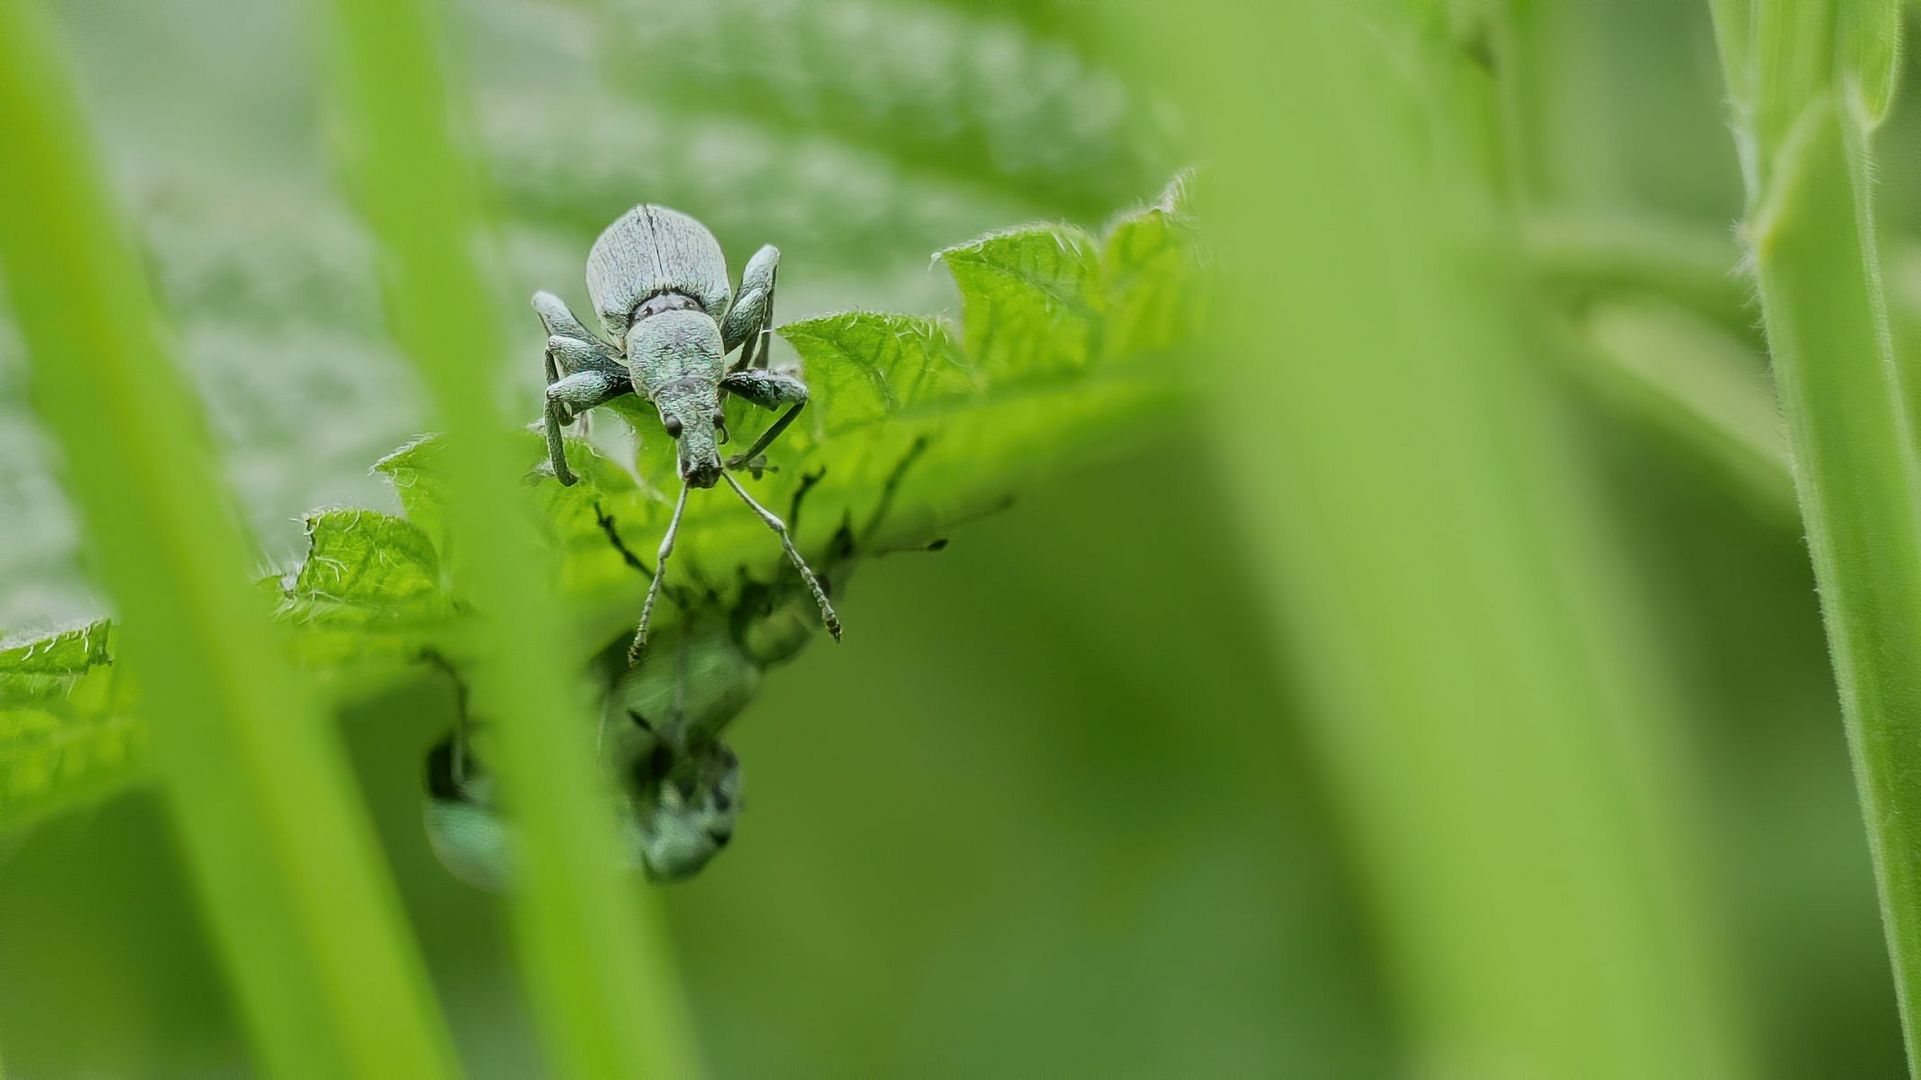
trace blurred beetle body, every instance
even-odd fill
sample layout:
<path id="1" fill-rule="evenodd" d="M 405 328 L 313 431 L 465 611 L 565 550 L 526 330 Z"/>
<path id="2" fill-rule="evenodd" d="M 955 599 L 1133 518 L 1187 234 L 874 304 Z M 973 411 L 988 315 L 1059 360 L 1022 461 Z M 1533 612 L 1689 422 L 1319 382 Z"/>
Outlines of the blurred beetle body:
<path id="1" fill-rule="evenodd" d="M 606 686 L 598 735 L 599 755 L 614 790 L 619 839 L 626 865 L 661 883 L 691 878 L 731 841 L 742 806 L 740 764 L 722 735 L 757 694 L 764 669 L 792 659 L 811 637 L 806 616 L 811 598 L 790 586 L 750 588 L 733 610 L 682 624 L 636 667 L 628 668 L 613 649 L 595 664 Z M 458 878 L 488 890 L 505 891 L 514 880 L 508 820 L 502 813 L 492 772 L 486 765 L 486 739 L 466 712 L 463 692 L 457 729 L 433 748 L 427 760 L 427 832 L 437 856 Z"/>

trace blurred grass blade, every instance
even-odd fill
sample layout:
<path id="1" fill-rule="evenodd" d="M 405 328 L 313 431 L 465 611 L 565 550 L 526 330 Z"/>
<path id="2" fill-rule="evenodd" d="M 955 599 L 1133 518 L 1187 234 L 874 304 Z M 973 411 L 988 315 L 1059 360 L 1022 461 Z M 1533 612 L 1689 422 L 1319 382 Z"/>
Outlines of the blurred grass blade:
<path id="1" fill-rule="evenodd" d="M 1867 114 L 1840 104 L 1864 58 L 1845 49 L 1835 71 L 1832 34 L 1886 31 L 1878 17 L 1851 23 L 1881 5 L 1765 0 L 1755 8 L 1756 94 L 1764 103 L 1751 137 L 1762 169 L 1750 177 L 1749 218 L 1744 231 L 1759 289 L 1779 395 L 1788 424 L 1797 484 L 1872 854 L 1911 1066 L 1921 1037 L 1921 811 L 1921 749 L 1914 736 L 1921 711 L 1921 472 L 1910 408 L 1909 377 L 1893 351 L 1872 208 Z"/>
<path id="2" fill-rule="evenodd" d="M 1192 111 L 1214 121 L 1218 207 L 1223 285 L 1220 363 L 1208 369 L 1215 432 L 1271 617 L 1284 625 L 1312 731 L 1353 832 L 1412 1039 L 1406 1072 L 1417 1075 L 1738 1076 L 1746 1052 L 1735 1030 L 1715 928 L 1698 896 L 1673 736 L 1682 723 L 1658 662 L 1639 653 L 1633 594 L 1564 427 L 1549 368 L 1532 362 L 1513 328 L 1518 274 L 1492 246 L 1496 221 L 1484 183 L 1434 142 L 1463 137 L 1431 121 L 1453 122 L 1394 27 L 1367 26 L 1356 7 L 1329 0 L 1270 9 L 1273 32 L 1252 35 L 1234 5 L 1170 15 L 1166 42 L 1187 41 L 1206 96 Z"/>
<path id="3" fill-rule="evenodd" d="M 1856 0 L 1843 8 L 1841 31 L 1841 72 L 1855 121 L 1866 131 L 1871 131 L 1885 119 L 1898 86 L 1901 60 L 1903 0 Z"/>
<path id="4" fill-rule="evenodd" d="M 1752 97 L 1751 56 L 1753 29 L 1752 8 L 1755 0 L 1708 0 L 1712 13 L 1723 76 L 1736 108 L 1745 109 Z"/>
<path id="5" fill-rule="evenodd" d="M 455 146 L 440 46 L 445 34 L 427 0 L 340 0 L 330 5 L 334 73 L 349 181 L 377 237 L 396 336 L 422 376 L 446 436 L 447 517 L 457 593 L 484 617 L 473 699 L 496 727 L 499 772 L 518 831 L 517 928 L 521 963 L 555 1074 L 584 1077 L 688 1076 L 693 1070 L 691 1037 L 654 908 L 643 912 L 620 879 L 610 797 L 596 772 L 592 740 L 566 736 L 590 731 L 578 666 L 521 491 L 525 464 L 512 439 L 515 426 L 495 401 L 507 349 L 492 308 L 498 294 L 475 261 L 479 219 L 477 181 Z M 538 367 L 531 352 L 524 357 L 529 381 Z"/>
<path id="6" fill-rule="evenodd" d="M 138 262 L 122 235 L 100 173 L 79 135 L 84 129 L 67 80 L 54 59 L 51 32 L 30 0 L 0 0 L 0 129 L 7 131 L 7 165 L 0 173 L 0 257 L 28 346 L 34 404 L 64 455 L 72 496 L 85 520 L 103 583 L 123 613 L 126 660 L 147 689 L 154 743 L 186 853 L 261 1055 L 261 1070 L 279 1075 L 445 1075 L 451 1071 L 451 1049 L 430 1002 L 427 983 L 376 854 L 327 718 L 288 666 L 248 580 L 249 552 L 213 477 L 219 475 L 203 442 L 198 410 L 170 354 Z"/>

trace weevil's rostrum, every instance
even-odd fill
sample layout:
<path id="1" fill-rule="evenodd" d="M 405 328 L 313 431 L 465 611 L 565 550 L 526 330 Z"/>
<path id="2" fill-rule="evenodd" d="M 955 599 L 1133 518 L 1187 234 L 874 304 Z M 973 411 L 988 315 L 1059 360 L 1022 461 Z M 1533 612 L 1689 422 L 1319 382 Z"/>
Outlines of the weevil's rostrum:
<path id="1" fill-rule="evenodd" d="M 681 491 L 659 551 L 659 561 L 629 657 L 636 665 L 645 646 L 649 621 L 690 490 L 709 488 L 723 480 L 777 535 L 786 554 L 811 591 L 830 632 L 838 640 L 841 626 L 826 593 L 794 546 L 784 523 L 754 500 L 727 471 L 742 467 L 757 468 L 762 453 L 787 427 L 807 402 L 808 390 L 797 374 L 770 370 L 771 325 L 779 252 L 772 244 L 761 247 L 744 267 L 738 294 L 730 289 L 724 254 L 710 231 L 687 214 L 647 203 L 633 208 L 605 229 L 587 254 L 586 285 L 606 339 L 589 330 L 556 295 L 537 292 L 532 302 L 547 331 L 545 423 L 552 469 L 562 485 L 576 483 L 565 459 L 562 429 L 585 411 L 631 393 L 645 397 L 658 411 L 664 432 L 676 442 Z M 720 402 L 729 393 L 769 410 L 784 410 L 748 449 L 723 461 L 718 448 L 728 440 Z M 725 357 L 739 349 L 731 366 Z"/>

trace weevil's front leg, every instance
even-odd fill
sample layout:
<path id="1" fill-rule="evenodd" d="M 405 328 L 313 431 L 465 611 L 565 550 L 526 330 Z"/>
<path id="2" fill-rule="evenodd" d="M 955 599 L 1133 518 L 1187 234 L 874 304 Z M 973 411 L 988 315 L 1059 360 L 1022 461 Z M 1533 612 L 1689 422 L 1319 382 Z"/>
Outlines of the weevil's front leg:
<path id="1" fill-rule="evenodd" d="M 600 371 L 584 371 L 568 375 L 549 383 L 546 390 L 545 429 L 552 466 L 556 476 L 563 485 L 571 486 L 577 480 L 566 463 L 561 429 L 581 413 L 631 391 L 631 382 L 626 375 Z M 549 374 L 553 374 L 553 366 L 550 359 Z"/>
<path id="2" fill-rule="evenodd" d="M 620 355 L 587 328 L 556 295 L 541 290 L 532 296 L 530 303 L 549 335 L 544 360 L 548 387 L 546 403 L 546 434 L 554 473 L 565 486 L 576 482 L 565 461 L 560 429 L 581 413 L 632 388 Z"/>
<path id="3" fill-rule="evenodd" d="M 769 362 L 774 296 L 780 253 L 774 245 L 764 245 L 750 260 L 744 269 L 737 297 L 722 323 L 723 354 L 739 347 L 742 351 L 730 370 L 739 371 L 756 367 L 766 368 Z"/>
<path id="4" fill-rule="evenodd" d="M 726 461 L 727 467 L 736 468 L 753 461 L 787 428 L 808 402 L 807 384 L 793 375 L 761 369 L 747 369 L 732 372 L 721 378 L 720 387 L 729 393 L 738 395 L 760 407 L 772 410 L 786 406 L 787 410 L 759 436 L 751 447 Z"/>
<path id="5" fill-rule="evenodd" d="M 544 358 L 548 383 L 545 396 L 545 426 L 551 462 L 556 476 L 564 486 L 577 482 L 565 461 L 561 429 L 583 412 L 632 390 L 631 380 L 627 371 L 604 346 L 563 335 L 549 337 Z"/>

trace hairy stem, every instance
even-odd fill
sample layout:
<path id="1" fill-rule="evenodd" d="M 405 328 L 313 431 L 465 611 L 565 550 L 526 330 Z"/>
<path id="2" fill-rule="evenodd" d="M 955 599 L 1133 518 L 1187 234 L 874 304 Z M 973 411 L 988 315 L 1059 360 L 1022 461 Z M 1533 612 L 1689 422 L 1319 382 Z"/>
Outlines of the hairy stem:
<path id="1" fill-rule="evenodd" d="M 1794 462 L 1796 485 L 1817 580 L 1873 861 L 1910 1061 L 1914 1061 L 1921 990 L 1921 737 L 1921 476 L 1903 371 L 1893 351 L 1874 233 L 1868 136 L 1874 117 L 1848 105 L 1842 90 L 1861 74 L 1833 61 L 1850 4 L 1762 0 L 1738 22 L 1729 19 L 1734 4 L 1716 4 L 1718 37 L 1731 56 L 1753 57 L 1753 105 L 1734 87 L 1738 120 L 1753 124 L 1739 134 L 1753 146 L 1746 239 L 1750 250 Z"/>

